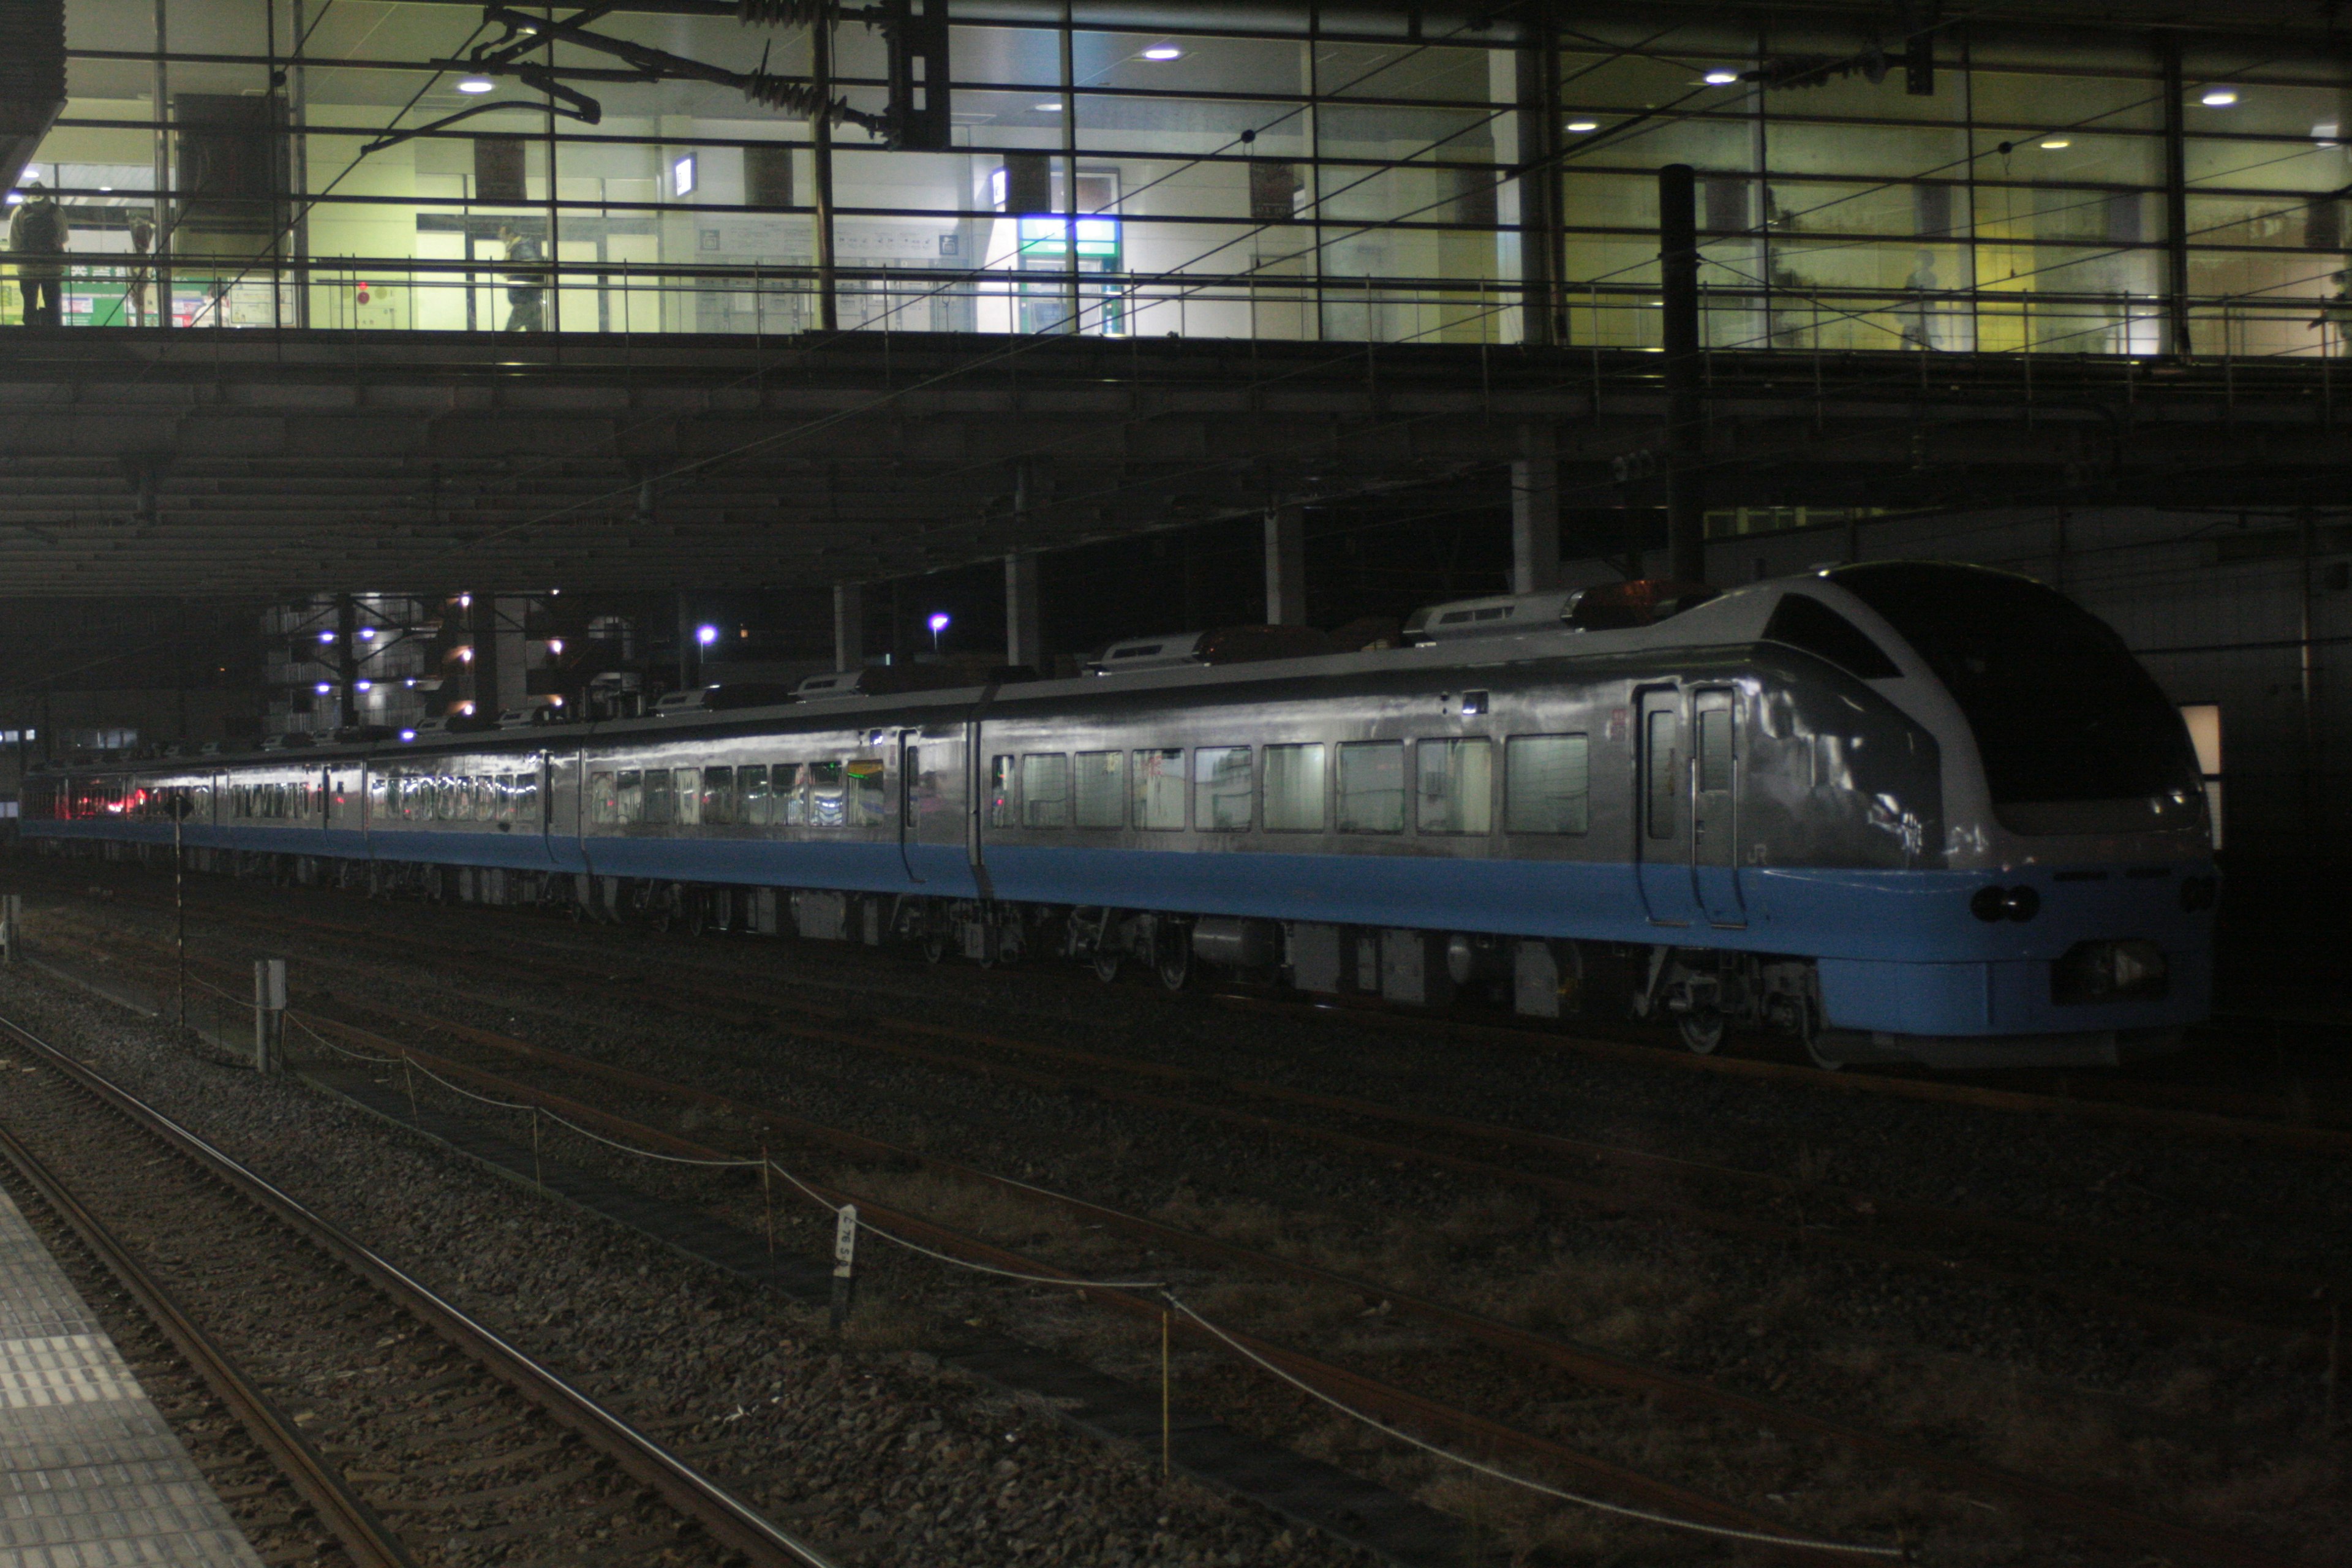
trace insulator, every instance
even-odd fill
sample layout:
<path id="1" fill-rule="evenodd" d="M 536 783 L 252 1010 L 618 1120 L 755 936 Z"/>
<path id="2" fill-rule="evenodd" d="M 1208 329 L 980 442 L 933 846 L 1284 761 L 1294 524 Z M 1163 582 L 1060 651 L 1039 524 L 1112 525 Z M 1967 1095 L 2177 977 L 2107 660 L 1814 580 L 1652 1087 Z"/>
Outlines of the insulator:
<path id="1" fill-rule="evenodd" d="M 755 103 L 813 120 L 822 112 L 830 122 L 854 124 L 879 135 L 887 133 L 887 118 L 852 109 L 845 101 L 822 95 L 812 81 L 802 79 L 782 78 L 762 70 L 751 72 L 743 80 L 743 92 Z"/>
<path id="2" fill-rule="evenodd" d="M 806 26 L 814 25 L 833 8 L 833 0 L 738 0 L 739 19 L 743 25 L 772 26 Z"/>

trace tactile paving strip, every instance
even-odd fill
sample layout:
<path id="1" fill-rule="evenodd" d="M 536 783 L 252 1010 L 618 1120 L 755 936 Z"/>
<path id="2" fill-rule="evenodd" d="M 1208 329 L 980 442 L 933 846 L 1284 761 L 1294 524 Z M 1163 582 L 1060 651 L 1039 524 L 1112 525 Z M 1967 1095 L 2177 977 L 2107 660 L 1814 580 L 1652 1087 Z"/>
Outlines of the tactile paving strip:
<path id="1" fill-rule="evenodd" d="M 0 1193 L 0 1568 L 260 1568 L 260 1562 L 142 1388 L 122 1357 L 5 1193 Z"/>

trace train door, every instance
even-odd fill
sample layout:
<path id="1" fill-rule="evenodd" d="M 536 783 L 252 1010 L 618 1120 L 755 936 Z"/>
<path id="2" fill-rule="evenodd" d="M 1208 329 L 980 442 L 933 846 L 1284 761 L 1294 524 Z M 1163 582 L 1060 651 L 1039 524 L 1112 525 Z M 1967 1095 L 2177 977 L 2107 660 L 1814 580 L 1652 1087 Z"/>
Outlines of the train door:
<path id="1" fill-rule="evenodd" d="M 1700 918 L 1692 858 L 1689 745 L 1685 733 L 1683 692 L 1672 686 L 1642 690 L 1639 700 L 1634 860 L 1649 920 L 1660 925 L 1688 925 Z"/>
<path id="2" fill-rule="evenodd" d="M 924 772 L 925 747 L 919 730 L 898 731 L 897 827 L 902 864 L 910 882 L 919 884 L 924 881 L 913 851 L 919 843 L 924 816 L 933 809 L 932 793 Z"/>
<path id="3" fill-rule="evenodd" d="M 1744 926 L 1746 920 L 1738 878 L 1737 800 L 1739 771 L 1738 710 L 1736 692 L 1730 688 L 1706 688 L 1691 693 L 1691 734 L 1695 754 L 1691 770 L 1691 865 L 1696 899 L 1707 921 L 1717 926 Z"/>

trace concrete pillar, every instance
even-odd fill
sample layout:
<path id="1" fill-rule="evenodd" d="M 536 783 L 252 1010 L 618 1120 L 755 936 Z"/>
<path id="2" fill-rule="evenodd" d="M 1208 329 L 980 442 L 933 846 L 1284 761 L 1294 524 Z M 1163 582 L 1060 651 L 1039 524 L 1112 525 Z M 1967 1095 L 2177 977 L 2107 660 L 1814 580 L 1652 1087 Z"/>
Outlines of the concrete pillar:
<path id="1" fill-rule="evenodd" d="M 1528 454 L 1510 464 L 1513 551 L 1512 591 L 1517 594 L 1547 593 L 1558 585 L 1559 562 L 1560 520 L 1558 463 L 1549 428 L 1530 427 L 1522 434 L 1522 450 Z"/>
<path id="2" fill-rule="evenodd" d="M 358 662 L 357 616 L 354 595 L 347 593 L 336 595 L 335 647 L 339 712 L 338 725 L 352 725 L 360 722 L 356 689 Z M 182 688 L 181 735 L 185 740 L 184 686 Z"/>
<path id="3" fill-rule="evenodd" d="M 835 671 L 846 671 L 859 668 L 864 663 L 866 637 L 862 584 L 835 584 L 833 590 Z"/>
<path id="4" fill-rule="evenodd" d="M 1039 616 L 1038 577 L 1038 556 L 1033 552 L 1014 552 L 1004 556 L 1006 643 L 1006 664 L 1042 669 L 1043 659 Z"/>
<path id="5" fill-rule="evenodd" d="M 476 719 L 494 721 L 498 717 L 499 647 L 496 627 L 496 599 L 492 594 L 477 592 L 471 595 L 467 614 L 467 637 L 472 652 L 467 696 L 473 700 Z"/>
<path id="6" fill-rule="evenodd" d="M 1703 429 L 1695 169 L 1675 163 L 1659 169 L 1659 197 L 1664 362 L 1662 366 L 1668 405 L 1665 443 L 1668 455 L 1667 490 L 1670 577 L 1682 582 L 1704 582 L 1706 566 L 1704 529 Z"/>
<path id="7" fill-rule="evenodd" d="M 1305 625 L 1307 618 L 1305 584 L 1304 508 L 1295 502 L 1270 506 L 1265 513 L 1264 527 L 1266 620 L 1271 625 Z"/>

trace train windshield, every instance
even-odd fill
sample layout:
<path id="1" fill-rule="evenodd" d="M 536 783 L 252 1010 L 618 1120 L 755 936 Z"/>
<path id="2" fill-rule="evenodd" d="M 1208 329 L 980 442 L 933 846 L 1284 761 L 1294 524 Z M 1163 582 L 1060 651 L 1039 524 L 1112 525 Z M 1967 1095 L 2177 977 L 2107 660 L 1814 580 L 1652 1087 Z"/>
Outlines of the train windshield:
<path id="1" fill-rule="evenodd" d="M 2147 802 L 2162 819 L 2200 789 L 2195 763 L 2178 711 L 2112 628 L 2058 593 L 2024 578 L 1969 567 L 1889 562 L 1836 569 L 1830 576 L 1879 613 L 1906 639 L 1953 695 L 1975 731 L 1995 807 L 2046 803 Z M 2002 814 L 2013 830 L 2032 831 L 2009 811 Z"/>

